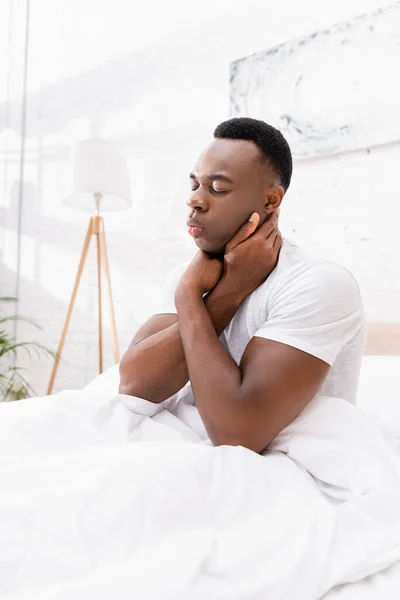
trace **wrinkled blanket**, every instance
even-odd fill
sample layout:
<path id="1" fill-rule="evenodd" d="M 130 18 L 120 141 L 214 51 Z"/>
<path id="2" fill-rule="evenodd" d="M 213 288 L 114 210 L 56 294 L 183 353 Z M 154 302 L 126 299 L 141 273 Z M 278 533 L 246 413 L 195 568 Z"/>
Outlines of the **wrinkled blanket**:
<path id="1" fill-rule="evenodd" d="M 180 400 L 159 405 L 124 395 L 103 396 L 78 391 L 0 405 L 0 600 L 116 600 L 202 600 L 207 599 L 242 600 L 288 599 L 305 600 L 318 599 L 334 586 L 375 574 L 400 560 L 400 459 L 394 448 L 366 414 L 339 398 L 318 397 L 276 439 L 262 457 L 242 447 L 211 447 L 196 408 Z"/>

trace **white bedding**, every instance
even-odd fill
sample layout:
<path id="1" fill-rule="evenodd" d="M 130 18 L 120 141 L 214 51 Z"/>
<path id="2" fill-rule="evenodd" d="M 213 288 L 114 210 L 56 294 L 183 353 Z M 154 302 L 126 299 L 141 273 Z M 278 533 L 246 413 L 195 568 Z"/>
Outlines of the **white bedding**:
<path id="1" fill-rule="evenodd" d="M 358 582 L 341 585 L 337 586 L 331 591 L 324 595 L 322 600 L 398 600 L 400 593 L 400 562 L 398 562 L 374 575 L 365 578 Z"/>
<path id="2" fill-rule="evenodd" d="M 82 391 L 69 391 L 50 397 L 0 405 L 0 600 L 86 600 L 90 599 L 198 600 L 222 598 L 226 600 L 305 599 L 343 600 L 391 598 L 389 594 L 399 589 L 400 533 L 400 459 L 383 434 L 366 414 L 340 399 L 318 398 L 278 437 L 264 458 L 242 448 L 224 447 L 214 448 L 209 444 L 195 408 L 181 403 L 167 410 L 142 400 L 115 394 L 116 370 L 112 369 Z M 366 591 L 385 581 L 388 595 L 366 596 Z"/>

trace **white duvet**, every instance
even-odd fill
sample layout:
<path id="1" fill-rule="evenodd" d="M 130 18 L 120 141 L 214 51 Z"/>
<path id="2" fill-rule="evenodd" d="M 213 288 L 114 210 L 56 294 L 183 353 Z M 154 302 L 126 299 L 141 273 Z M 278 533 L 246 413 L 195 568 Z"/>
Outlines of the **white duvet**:
<path id="1" fill-rule="evenodd" d="M 400 561 L 400 460 L 393 447 L 366 414 L 340 399 L 318 397 L 274 442 L 264 457 L 239 447 L 212 447 L 206 438 L 196 408 L 181 401 L 167 409 L 136 398 L 89 389 L 62 393 L 56 396 L 0 404 L 0 600 L 133 600 L 267 600 L 312 600 L 322 597 L 334 586 L 362 579 Z"/>

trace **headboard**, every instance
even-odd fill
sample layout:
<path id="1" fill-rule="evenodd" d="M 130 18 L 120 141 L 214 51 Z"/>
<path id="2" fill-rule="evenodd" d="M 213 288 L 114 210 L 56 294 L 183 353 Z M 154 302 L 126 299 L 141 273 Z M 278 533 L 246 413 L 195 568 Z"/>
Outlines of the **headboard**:
<path id="1" fill-rule="evenodd" d="M 364 352 L 365 355 L 393 355 L 400 356 L 400 323 L 380 323 L 372 322 L 367 324 L 367 337 Z"/>

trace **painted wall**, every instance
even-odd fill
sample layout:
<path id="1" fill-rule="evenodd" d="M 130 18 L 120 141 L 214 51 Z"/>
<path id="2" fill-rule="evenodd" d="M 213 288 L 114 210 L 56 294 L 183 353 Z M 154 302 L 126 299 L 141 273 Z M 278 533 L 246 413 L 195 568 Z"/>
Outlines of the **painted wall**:
<path id="1" fill-rule="evenodd" d="M 187 175 L 202 147 L 210 140 L 214 126 L 229 116 L 229 66 L 231 61 L 392 3 L 381 0 L 345 0 L 323 4 L 315 0 L 270 2 L 249 0 L 245 5 L 237 0 L 195 3 L 176 0 L 143 3 L 123 1 L 38 0 L 31 2 L 29 36 L 25 154 L 21 171 L 21 130 L 25 1 L 2 2 L 0 10 L 1 43 L 4 50 L 0 64 L 0 284 L 2 292 L 13 294 L 19 278 L 20 312 L 39 320 L 44 330 L 38 334 L 23 324 L 17 329 L 20 340 L 34 335 L 41 342 L 56 348 L 70 295 L 87 224 L 87 215 L 62 205 L 62 199 L 69 191 L 68 153 L 75 141 L 97 136 L 117 143 L 128 157 L 132 184 L 133 206 L 129 211 L 105 215 L 118 328 L 122 351 L 127 346 L 136 328 L 155 310 L 166 273 L 179 262 L 193 255 L 193 246 L 185 231 L 185 202 L 189 187 Z M 384 145 L 379 148 L 296 161 L 294 179 L 282 210 L 282 231 L 315 251 L 348 266 L 359 279 L 369 320 L 400 321 L 400 246 L 396 232 L 400 215 L 397 181 L 400 145 Z M 55 389 L 81 387 L 95 376 L 97 363 L 95 254 L 93 249 L 77 301 Z M 39 393 L 44 394 L 52 365 L 45 362 L 29 366 L 29 377 Z M 105 320 L 106 366 L 112 362 L 109 322 Z M 17 263 L 18 219 L 21 223 L 21 248 L 19 269 Z M 17 208 L 22 175 L 22 212 Z M 363 239 L 369 239 L 367 252 Z"/>

